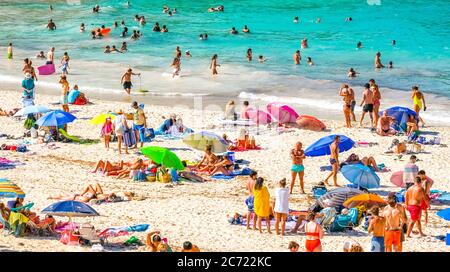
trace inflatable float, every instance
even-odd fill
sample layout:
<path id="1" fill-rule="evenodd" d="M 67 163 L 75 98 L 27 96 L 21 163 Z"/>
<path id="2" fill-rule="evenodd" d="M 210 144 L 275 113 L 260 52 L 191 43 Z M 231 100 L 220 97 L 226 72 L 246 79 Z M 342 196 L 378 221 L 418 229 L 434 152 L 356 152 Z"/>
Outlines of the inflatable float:
<path id="1" fill-rule="evenodd" d="M 101 29 L 101 33 L 104 35 L 110 34 L 109 33 L 111 30 L 111 28 L 103 28 L 105 29 Z"/>
<path id="2" fill-rule="evenodd" d="M 54 64 L 47 64 L 42 66 L 41 66 L 37 68 L 39 72 L 39 75 L 50 75 L 56 72 Z"/>
<path id="3" fill-rule="evenodd" d="M 276 119 L 277 119 L 279 123 L 283 124 L 288 123 L 296 123 L 296 121 L 299 116 L 299 115 L 294 109 L 289 106 L 285 104 L 274 102 L 267 104 L 267 109 L 270 114 Z"/>

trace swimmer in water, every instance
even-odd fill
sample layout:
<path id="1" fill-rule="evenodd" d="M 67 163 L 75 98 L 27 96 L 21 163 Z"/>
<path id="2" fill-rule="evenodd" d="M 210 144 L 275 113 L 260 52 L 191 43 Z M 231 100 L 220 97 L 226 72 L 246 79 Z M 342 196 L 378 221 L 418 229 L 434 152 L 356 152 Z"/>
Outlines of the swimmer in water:
<path id="1" fill-rule="evenodd" d="M 316 23 L 320 23 L 321 22 L 321 18 L 317 18 L 316 21 Z"/>
<path id="2" fill-rule="evenodd" d="M 232 27 L 232 29 L 228 32 L 231 34 L 235 34 L 233 35 L 238 34 L 238 31 L 234 28 L 236 27 Z"/>
<path id="3" fill-rule="evenodd" d="M 358 73 L 352 68 L 350 68 L 348 72 L 348 77 L 350 78 L 354 78 L 360 73 Z"/>
<path id="4" fill-rule="evenodd" d="M 247 50 L 246 57 L 249 63 L 250 62 L 252 61 L 252 49 L 250 48 Z"/>
<path id="5" fill-rule="evenodd" d="M 385 67 L 381 62 L 381 53 L 379 52 L 377 52 L 375 57 L 374 64 L 376 69 L 384 68 Z"/>
<path id="6" fill-rule="evenodd" d="M 121 26 L 124 26 L 125 28 L 125 21 L 123 19 L 121 22 Z"/>
<path id="7" fill-rule="evenodd" d="M 40 51 L 40 53 L 36 55 L 36 58 L 41 59 L 45 59 L 46 57 L 44 53 L 44 51 Z"/>
<path id="8" fill-rule="evenodd" d="M 250 31 L 247 26 L 248 25 L 244 25 L 244 29 L 243 27 L 242 32 L 246 33 L 250 33 Z"/>
<path id="9" fill-rule="evenodd" d="M 116 20 L 114 23 L 114 27 L 117 28 L 118 26 L 118 22 Z"/>
<path id="10" fill-rule="evenodd" d="M 205 41 L 206 40 L 208 39 L 208 34 L 206 32 L 203 36 Z"/>
<path id="11" fill-rule="evenodd" d="M 308 41 L 306 37 L 301 41 L 301 48 L 306 49 L 304 48 L 308 48 L 308 42 L 307 44 Z"/>
<path id="12" fill-rule="evenodd" d="M 168 32 L 168 30 L 166 26 L 167 25 L 163 25 L 162 30 L 161 28 L 161 32 Z"/>
<path id="13" fill-rule="evenodd" d="M 46 28 L 48 28 L 50 30 L 56 30 L 56 25 L 51 18 L 48 23 Z"/>
<path id="14" fill-rule="evenodd" d="M 53 9 L 52 5 L 49 5 L 49 10 L 52 11 L 53 11 Z"/>
<path id="15" fill-rule="evenodd" d="M 352 21 L 352 17 L 347 17 L 345 21 Z"/>
<path id="16" fill-rule="evenodd" d="M 121 34 L 121 37 L 125 38 L 128 32 L 128 28 L 126 27 L 125 26 Z"/>
<path id="17" fill-rule="evenodd" d="M 299 65 L 300 63 L 301 57 L 300 50 L 298 50 L 294 53 L 293 57 L 294 63 L 295 65 Z"/>
<path id="18" fill-rule="evenodd" d="M 294 23 L 298 23 L 299 21 L 299 17 L 297 16 L 295 16 L 293 21 Z"/>
<path id="19" fill-rule="evenodd" d="M 139 21 L 139 22 L 141 26 L 145 26 L 146 22 L 145 18 L 146 17 L 142 16 Z"/>
<path id="20" fill-rule="evenodd" d="M 85 27 L 84 23 L 81 23 L 80 28 L 80 32 L 85 32 Z"/>
<path id="21" fill-rule="evenodd" d="M 176 77 L 174 76 L 179 76 L 179 75 L 181 68 L 181 63 L 180 58 L 176 58 L 178 57 L 174 58 L 173 62 L 172 62 L 171 66 L 174 67 L 172 78 Z"/>
<path id="22" fill-rule="evenodd" d="M 189 57 L 188 58 L 192 57 L 192 56 L 189 50 L 186 50 L 185 53 L 185 57 Z"/>
<path id="23" fill-rule="evenodd" d="M 396 46 L 394 45 L 396 45 L 396 40 L 392 40 L 392 45 Z"/>
<path id="24" fill-rule="evenodd" d="M 104 53 L 111 53 L 111 49 L 109 45 L 108 44 L 105 48 Z"/>
<path id="25" fill-rule="evenodd" d="M 115 52 L 122 53 L 124 52 L 119 51 L 114 44 L 111 49 L 111 53 Z"/>
<path id="26" fill-rule="evenodd" d="M 156 22 L 153 28 L 153 31 L 156 32 L 160 32 L 161 30 L 160 26 L 158 22 Z"/>
<path id="27" fill-rule="evenodd" d="M 199 36 L 199 40 L 204 40 L 204 38 L 203 34 L 200 34 Z"/>
<path id="28" fill-rule="evenodd" d="M 393 68 L 393 62 L 391 61 L 389 61 L 388 68 L 391 69 Z"/>
<path id="29" fill-rule="evenodd" d="M 133 33 L 131 37 L 132 40 L 136 40 L 140 37 L 139 36 L 136 30 L 133 30 Z"/>
<path id="30" fill-rule="evenodd" d="M 127 43 L 125 42 L 123 42 L 120 50 L 123 54 L 124 53 L 127 51 Z"/>
<path id="31" fill-rule="evenodd" d="M 362 44 L 362 43 L 360 40 L 357 44 L 357 48 L 360 49 L 363 47 Z"/>
<path id="32" fill-rule="evenodd" d="M 259 55 L 258 58 L 259 63 L 263 63 L 267 60 L 266 57 L 265 59 L 263 55 Z"/>
<path id="33" fill-rule="evenodd" d="M 169 16 L 169 17 L 173 15 L 172 12 L 173 11 L 168 11 L 167 16 Z"/>
<path id="34" fill-rule="evenodd" d="M 311 58 L 312 57 L 307 57 L 307 63 L 309 66 L 313 66 L 314 64 Z"/>

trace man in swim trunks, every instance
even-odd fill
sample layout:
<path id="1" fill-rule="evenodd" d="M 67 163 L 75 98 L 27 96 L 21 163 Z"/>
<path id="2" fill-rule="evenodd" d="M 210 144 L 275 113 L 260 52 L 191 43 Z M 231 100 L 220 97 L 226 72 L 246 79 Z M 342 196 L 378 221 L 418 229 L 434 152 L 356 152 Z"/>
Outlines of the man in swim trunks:
<path id="1" fill-rule="evenodd" d="M 413 86 L 412 89 L 412 94 L 411 99 L 413 99 L 413 108 L 422 124 L 424 126 L 425 124 L 423 120 L 419 115 L 420 111 L 422 108 L 422 106 L 425 112 L 427 109 L 423 93 L 419 90 L 418 86 Z"/>
<path id="2" fill-rule="evenodd" d="M 194 168 L 201 172 L 205 171 L 209 171 L 213 169 L 214 168 L 214 164 L 216 163 L 218 159 L 216 155 L 213 153 L 212 152 L 212 146 L 208 145 L 205 149 L 205 153 L 202 159 Z"/>
<path id="3" fill-rule="evenodd" d="M 122 76 L 121 80 L 121 84 L 123 84 L 123 87 L 127 94 L 130 94 L 132 85 L 131 79 L 132 75 L 136 75 L 140 76 L 140 73 L 133 73 L 131 68 L 129 68 L 126 73 Z"/>
<path id="4" fill-rule="evenodd" d="M 250 174 L 250 179 L 248 179 L 246 186 L 248 192 L 248 196 L 245 202 L 248 208 L 246 219 L 246 225 L 247 229 L 250 229 L 250 221 L 252 214 L 253 216 L 253 230 L 256 230 L 256 225 L 257 217 L 253 210 L 254 204 L 253 188 L 254 188 L 256 181 L 256 180 L 258 176 L 256 171 L 252 171 Z"/>
<path id="5" fill-rule="evenodd" d="M 46 64 L 53 64 L 54 59 L 54 55 L 55 47 L 53 47 L 48 51 L 47 55 L 47 59 Z"/>
<path id="6" fill-rule="evenodd" d="M 304 176 L 304 169 L 303 160 L 305 157 L 304 151 L 303 151 L 301 142 L 296 142 L 295 147 L 291 150 L 290 155 L 292 160 L 291 175 L 290 194 L 292 194 L 297 174 L 300 180 L 301 194 L 305 194 L 304 188 L 304 184 L 303 180 Z"/>
<path id="7" fill-rule="evenodd" d="M 421 236 L 425 236 L 422 231 L 421 224 L 421 220 L 420 222 L 422 211 L 422 203 L 425 199 L 426 195 L 421 183 L 423 181 L 418 175 L 415 179 L 414 185 L 409 188 L 406 192 L 405 197 L 405 203 L 410 214 L 411 220 L 408 226 L 407 237 L 410 238 L 411 231 L 416 223 Z"/>
<path id="8" fill-rule="evenodd" d="M 293 56 L 294 63 L 295 65 L 299 65 L 300 63 L 301 57 L 300 50 L 297 50 Z"/>
<path id="9" fill-rule="evenodd" d="M 48 23 L 46 28 L 48 28 L 50 30 L 56 30 L 56 25 L 51 18 Z"/>
<path id="10" fill-rule="evenodd" d="M 379 118 L 377 128 L 377 132 L 380 136 L 384 136 L 395 135 L 395 131 L 391 129 L 391 125 L 395 120 L 395 119 L 387 115 L 387 111 L 386 110 L 382 113 L 384 114 Z"/>
<path id="11" fill-rule="evenodd" d="M 420 170 L 417 175 L 421 178 L 422 182 L 423 190 L 424 188 L 425 197 L 422 203 L 422 208 L 424 212 L 425 216 L 425 224 L 429 223 L 428 222 L 428 211 L 427 211 L 430 207 L 430 191 L 433 184 L 433 183 L 429 178 L 428 179 L 424 170 Z"/>
<path id="12" fill-rule="evenodd" d="M 385 252 L 392 252 L 393 249 L 396 252 L 402 252 L 402 236 L 403 232 L 402 229 L 402 225 L 407 223 L 407 219 L 405 210 L 403 206 L 397 202 L 394 192 L 388 196 L 387 202 L 388 204 L 384 209 L 382 215 L 386 220 L 386 227 L 384 235 L 385 237 Z"/>
<path id="13" fill-rule="evenodd" d="M 324 181 L 325 184 L 328 185 L 328 179 L 333 176 L 334 186 L 339 186 L 337 183 L 337 175 L 339 168 L 339 157 L 338 159 L 339 150 L 340 136 L 336 135 L 333 142 L 331 143 L 330 148 L 330 163 L 332 166 L 332 171 L 330 174 Z"/>
<path id="14" fill-rule="evenodd" d="M 381 93 L 377 84 L 376 84 L 374 79 L 370 79 L 369 81 L 370 87 L 373 93 L 373 105 L 374 124 L 376 125 L 378 122 L 379 110 L 381 103 Z"/>
<path id="15" fill-rule="evenodd" d="M 371 242 L 371 252 L 385 252 L 385 240 L 384 236 L 385 232 L 386 219 L 382 216 L 379 215 L 379 210 L 380 210 L 378 206 L 376 206 L 371 209 L 371 212 L 372 216 L 369 223 L 368 232 L 373 234 Z"/>
<path id="16" fill-rule="evenodd" d="M 364 125 L 362 124 L 366 113 L 369 112 L 369 114 L 371 121 L 371 127 L 373 127 L 373 112 L 374 104 L 373 106 L 374 100 L 373 102 L 374 97 L 373 93 L 370 88 L 370 84 L 368 83 L 367 83 L 364 85 L 365 89 L 363 93 L 363 98 L 360 104 L 360 106 L 363 106 L 363 112 L 360 121 L 360 126 Z"/>
<path id="17" fill-rule="evenodd" d="M 147 127 L 146 118 L 144 111 L 138 104 L 137 101 L 134 101 L 131 106 L 135 111 L 133 114 L 134 123 L 133 125 L 133 129 L 135 133 L 136 137 L 136 145 L 137 147 L 137 142 L 141 142 L 141 147 L 143 147 L 144 142 L 140 138 L 140 130 Z"/>

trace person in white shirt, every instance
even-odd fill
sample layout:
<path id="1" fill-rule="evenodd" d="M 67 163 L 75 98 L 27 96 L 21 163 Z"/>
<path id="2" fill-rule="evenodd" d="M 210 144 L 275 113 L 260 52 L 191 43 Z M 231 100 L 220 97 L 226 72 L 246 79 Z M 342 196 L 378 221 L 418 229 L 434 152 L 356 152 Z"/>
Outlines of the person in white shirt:
<path id="1" fill-rule="evenodd" d="M 275 216 L 275 226 L 276 234 L 278 235 L 280 234 L 279 229 L 279 225 L 281 220 L 281 235 L 284 236 L 285 230 L 285 224 L 287 217 L 289 213 L 289 188 L 286 188 L 286 180 L 285 178 L 279 181 L 279 186 L 275 191 L 275 197 L 276 197 L 274 210 Z"/>

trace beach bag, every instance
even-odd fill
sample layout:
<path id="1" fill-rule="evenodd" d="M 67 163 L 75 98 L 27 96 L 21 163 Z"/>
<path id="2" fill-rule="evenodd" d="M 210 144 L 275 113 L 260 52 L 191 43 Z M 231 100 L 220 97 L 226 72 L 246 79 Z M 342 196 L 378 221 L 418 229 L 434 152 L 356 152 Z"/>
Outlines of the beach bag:
<path id="1" fill-rule="evenodd" d="M 129 147 L 136 145 L 136 136 L 133 130 L 131 129 L 129 129 L 124 132 L 123 137 L 124 144 Z"/>
<path id="2" fill-rule="evenodd" d="M 170 169 L 170 173 L 172 181 L 176 182 L 177 181 L 179 180 L 178 174 L 176 169 L 172 168 Z"/>
<path id="3" fill-rule="evenodd" d="M 79 240 L 78 236 L 73 235 L 72 231 L 66 231 L 62 233 L 60 240 L 60 242 L 66 245 L 77 245 L 79 244 Z"/>
<path id="4" fill-rule="evenodd" d="M 16 151 L 19 152 L 26 152 L 27 150 L 27 149 L 26 145 L 19 145 L 18 147 L 17 145 Z"/>
<path id="5" fill-rule="evenodd" d="M 151 142 L 154 137 L 154 133 L 153 129 L 149 128 L 142 128 L 139 130 L 140 142 Z"/>
<path id="6" fill-rule="evenodd" d="M 135 170 L 133 173 L 133 180 L 136 181 L 146 181 L 147 179 L 145 172 L 139 170 Z"/>
<path id="7" fill-rule="evenodd" d="M 170 173 L 166 172 L 168 171 L 163 170 L 159 170 L 158 172 L 157 170 L 157 180 L 160 182 L 167 183 L 171 181 L 172 181 L 172 177 L 171 177 Z"/>

